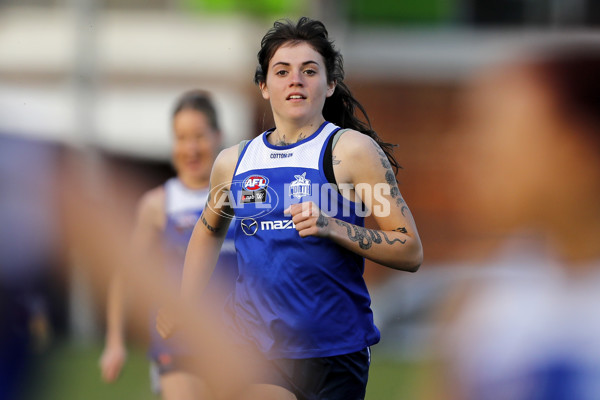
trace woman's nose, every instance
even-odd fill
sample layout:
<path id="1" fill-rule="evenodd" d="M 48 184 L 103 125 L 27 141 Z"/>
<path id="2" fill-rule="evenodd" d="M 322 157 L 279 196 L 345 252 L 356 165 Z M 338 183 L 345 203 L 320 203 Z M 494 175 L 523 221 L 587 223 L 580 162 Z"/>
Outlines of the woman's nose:
<path id="1" fill-rule="evenodd" d="M 290 86 L 302 86 L 303 84 L 303 79 L 301 71 L 290 72 L 291 79 L 290 82 Z"/>

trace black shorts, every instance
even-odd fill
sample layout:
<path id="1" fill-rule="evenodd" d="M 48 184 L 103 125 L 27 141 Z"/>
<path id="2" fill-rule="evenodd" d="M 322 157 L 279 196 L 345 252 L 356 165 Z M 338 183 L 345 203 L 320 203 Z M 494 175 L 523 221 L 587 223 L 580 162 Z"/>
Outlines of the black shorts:
<path id="1" fill-rule="evenodd" d="M 297 359 L 277 359 L 268 361 L 269 367 L 263 383 L 271 384 L 285 388 L 295 394 L 298 400 L 361 400 L 365 397 L 370 361 L 370 351 L 368 347 L 360 351 L 343 355 L 319 358 Z"/>

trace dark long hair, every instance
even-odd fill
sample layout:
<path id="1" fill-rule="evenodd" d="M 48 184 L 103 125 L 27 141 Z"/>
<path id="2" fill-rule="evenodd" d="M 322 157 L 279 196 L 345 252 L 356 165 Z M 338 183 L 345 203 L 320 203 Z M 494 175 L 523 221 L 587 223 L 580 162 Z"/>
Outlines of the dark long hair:
<path id="1" fill-rule="evenodd" d="M 344 82 L 343 56 L 335 48 L 328 36 L 328 31 L 322 22 L 303 17 L 295 24 L 289 20 L 278 20 L 262 39 L 260 51 L 258 53 L 258 64 L 254 78 L 255 84 L 265 83 L 269 62 L 278 48 L 285 44 L 297 44 L 303 42 L 308 44 L 324 58 L 328 82 L 336 82 L 336 87 L 333 95 L 327 98 L 322 111 L 325 119 L 343 128 L 349 128 L 360 132 L 372 138 L 379 145 L 386 155 L 396 174 L 401 167 L 393 155 L 393 145 L 382 141 L 376 132 L 372 129 L 370 120 L 364 107 L 355 99 L 350 90 Z M 355 114 L 357 109 L 363 115 L 364 121 L 360 120 Z"/>
<path id="2" fill-rule="evenodd" d="M 176 102 L 172 114 L 172 119 L 181 111 L 189 109 L 203 113 L 207 118 L 212 129 L 217 133 L 221 132 L 219 125 L 217 113 L 211 97 L 210 93 L 206 91 L 196 89 L 185 92 L 181 95 Z"/>

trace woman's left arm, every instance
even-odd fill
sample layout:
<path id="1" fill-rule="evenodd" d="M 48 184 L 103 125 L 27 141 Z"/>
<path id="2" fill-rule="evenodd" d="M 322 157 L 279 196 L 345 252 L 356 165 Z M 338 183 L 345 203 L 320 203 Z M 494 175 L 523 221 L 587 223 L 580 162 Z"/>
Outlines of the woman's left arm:
<path id="1" fill-rule="evenodd" d="M 327 237 L 342 246 L 368 259 L 391 268 L 407 271 L 415 272 L 422 263 L 423 255 L 421 243 L 413 217 L 399 190 L 393 171 L 385 154 L 374 140 L 360 132 L 348 131 L 342 135 L 333 153 L 335 176 L 342 193 L 348 193 L 352 200 L 363 203 L 374 217 L 380 229 L 369 229 L 327 216 L 312 202 L 292 205 L 288 210 L 301 237 L 312 236 Z M 348 192 L 344 192 L 344 184 L 351 188 Z"/>

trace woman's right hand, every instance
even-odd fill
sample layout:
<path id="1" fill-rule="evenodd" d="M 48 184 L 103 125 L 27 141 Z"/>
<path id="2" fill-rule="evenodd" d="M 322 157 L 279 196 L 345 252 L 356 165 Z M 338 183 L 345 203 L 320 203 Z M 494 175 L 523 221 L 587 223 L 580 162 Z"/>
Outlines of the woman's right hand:
<path id="1" fill-rule="evenodd" d="M 120 375 L 123 366 L 127 357 L 127 352 L 123 344 L 107 344 L 104 349 L 100 361 L 101 374 L 104 381 L 108 383 L 114 382 Z"/>
<path id="2" fill-rule="evenodd" d="M 156 321 L 156 329 L 163 339 L 167 339 L 174 333 L 176 325 L 175 320 L 175 315 L 173 311 L 166 307 L 163 307 L 158 310 Z"/>

